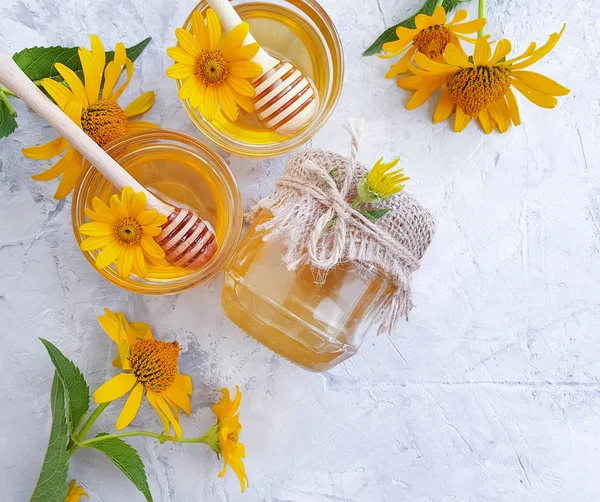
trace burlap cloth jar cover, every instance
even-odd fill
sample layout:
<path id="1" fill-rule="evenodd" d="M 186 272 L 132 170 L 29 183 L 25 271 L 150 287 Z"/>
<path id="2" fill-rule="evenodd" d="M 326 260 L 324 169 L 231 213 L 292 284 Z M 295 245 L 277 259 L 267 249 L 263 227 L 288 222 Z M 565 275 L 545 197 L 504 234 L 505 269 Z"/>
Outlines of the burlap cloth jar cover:
<path id="1" fill-rule="evenodd" d="M 269 231 L 265 239 L 278 238 L 284 245 L 282 260 L 291 271 L 308 264 L 314 268 L 316 281 L 322 280 L 330 269 L 346 262 L 356 262 L 374 266 L 385 274 L 394 288 L 390 299 L 383 307 L 377 320 L 380 333 L 390 333 L 400 318 L 407 318 L 412 307 L 411 280 L 413 272 L 419 268 L 421 260 L 435 233 L 435 223 L 431 214 L 404 190 L 380 204 L 362 206 L 366 209 L 381 207 L 392 208 L 386 215 L 375 221 L 370 220 L 350 206 L 357 196 L 357 183 L 369 168 L 357 162 L 358 146 L 365 130 L 362 122 L 348 121 L 346 126 L 352 138 L 350 159 L 328 151 L 311 149 L 301 150 L 291 156 L 273 194 L 257 203 L 246 217 L 251 224 L 264 209 L 270 211 L 274 217 L 258 227 Z"/>

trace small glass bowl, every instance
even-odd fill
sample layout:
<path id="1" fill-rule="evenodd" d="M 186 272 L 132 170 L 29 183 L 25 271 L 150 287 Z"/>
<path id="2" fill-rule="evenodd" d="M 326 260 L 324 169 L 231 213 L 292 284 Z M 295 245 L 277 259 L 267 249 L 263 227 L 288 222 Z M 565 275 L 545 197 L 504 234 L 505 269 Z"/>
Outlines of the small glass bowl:
<path id="1" fill-rule="evenodd" d="M 203 134 L 224 150 L 243 157 L 262 158 L 280 155 L 293 149 L 306 142 L 321 128 L 331 115 L 341 93 L 344 71 L 342 47 L 338 34 L 331 20 L 323 8 L 314 0 L 265 0 L 258 2 L 250 0 L 231 0 L 232 4 L 242 19 L 249 24 L 252 35 L 265 50 L 278 59 L 291 61 L 313 82 L 319 98 L 319 106 L 316 116 L 304 127 L 292 135 L 282 136 L 263 127 L 254 114 L 249 114 L 240 109 L 240 118 L 232 124 L 220 111 L 214 122 L 208 122 L 197 109 L 193 109 L 187 100 L 182 101 L 188 115 Z M 192 12 L 183 26 L 187 31 L 192 29 Z M 209 7 L 205 1 L 201 1 L 194 10 L 204 11 Z M 179 79 L 176 85 L 179 91 L 184 81 Z"/>
<path id="2" fill-rule="evenodd" d="M 178 267 L 159 267 L 148 265 L 148 278 L 142 278 L 132 275 L 125 279 L 118 275 L 116 265 L 97 271 L 111 282 L 129 291 L 150 295 L 165 295 L 183 292 L 201 284 L 217 274 L 232 255 L 239 240 L 243 221 L 243 209 L 241 195 L 234 177 L 223 159 L 209 147 L 193 137 L 176 131 L 156 129 L 136 133 L 122 137 L 107 145 L 106 150 L 112 157 L 150 191 L 167 202 L 193 210 L 214 228 L 219 247 L 216 253 L 208 264 L 200 270 L 192 271 Z M 92 198 L 97 197 L 107 204 L 111 195 L 118 192 L 90 163 L 75 188 L 72 207 L 72 225 L 78 245 L 84 238 L 77 229 L 87 220 L 83 209 L 92 207 Z M 97 250 L 82 253 L 94 268 Z"/>

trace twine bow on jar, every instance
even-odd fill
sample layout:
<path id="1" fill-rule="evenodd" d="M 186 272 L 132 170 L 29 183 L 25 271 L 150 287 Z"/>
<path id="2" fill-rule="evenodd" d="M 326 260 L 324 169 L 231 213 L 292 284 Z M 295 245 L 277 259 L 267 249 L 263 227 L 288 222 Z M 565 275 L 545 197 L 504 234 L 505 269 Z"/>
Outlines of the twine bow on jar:
<path id="1" fill-rule="evenodd" d="M 357 162 L 358 146 L 365 130 L 364 123 L 351 120 L 345 125 L 351 136 L 351 156 L 347 158 L 334 153 L 317 150 L 304 150 L 292 155 L 272 195 L 260 201 L 249 213 L 248 219 L 251 223 L 264 209 L 272 213 L 272 218 L 258 227 L 269 231 L 267 239 L 277 238 L 284 246 L 283 261 L 291 271 L 303 265 L 314 267 L 323 278 L 328 270 L 347 262 L 357 262 L 375 267 L 384 274 L 394 289 L 389 301 L 380 316 L 382 330 L 390 331 L 400 316 L 406 317 L 412 306 L 410 285 L 412 273 L 419 268 L 420 261 L 435 232 L 435 224 L 432 217 L 420 204 L 404 191 L 392 196 L 385 201 L 390 210 L 385 216 L 373 222 L 352 206 L 351 200 L 356 197 L 358 182 L 368 170 Z"/>

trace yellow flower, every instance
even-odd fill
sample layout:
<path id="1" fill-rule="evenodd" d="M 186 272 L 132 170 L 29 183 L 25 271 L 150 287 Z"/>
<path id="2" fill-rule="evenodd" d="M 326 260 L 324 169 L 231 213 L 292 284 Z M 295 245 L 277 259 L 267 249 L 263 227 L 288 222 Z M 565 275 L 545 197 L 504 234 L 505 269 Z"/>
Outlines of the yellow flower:
<path id="1" fill-rule="evenodd" d="M 123 396 L 131 391 L 116 423 L 116 428 L 120 430 L 128 426 L 137 414 L 144 394 L 161 419 L 166 434 L 169 435 L 171 425 L 178 439 L 183 433 L 179 423 L 179 408 L 189 415 L 191 411 L 192 377 L 178 373 L 179 344 L 175 341 L 165 342 L 154 339 L 150 328 L 146 323 L 129 323 L 122 313 L 113 313 L 105 308 L 105 316 L 100 316 L 98 320 L 103 329 L 117 345 L 119 354 L 113 362 L 114 366 L 121 367 L 124 371 L 111 379 L 98 388 L 93 395 L 95 403 L 107 403 Z"/>
<path id="2" fill-rule="evenodd" d="M 402 169 L 395 169 L 400 159 L 398 158 L 388 163 L 383 163 L 383 157 L 381 157 L 372 168 L 361 180 L 358 185 L 358 197 L 352 206 L 355 207 L 360 203 L 374 203 L 379 202 L 401 191 L 404 187 L 403 183 L 411 178 L 405 176 Z"/>
<path id="3" fill-rule="evenodd" d="M 129 84 L 134 72 L 133 63 L 127 58 L 124 45 L 120 42 L 116 45 L 114 59 L 105 67 L 105 51 L 101 41 L 96 35 L 91 35 L 91 51 L 85 48 L 79 48 L 79 56 L 83 70 L 85 85 L 80 79 L 77 74 L 63 64 L 56 63 L 55 68 L 64 80 L 66 86 L 50 78 L 43 79 L 41 84 L 62 110 L 99 145 L 103 147 L 109 142 L 128 133 L 145 129 L 159 127 L 154 124 L 142 121 L 129 121 L 130 118 L 144 113 L 153 105 L 155 96 L 153 91 L 144 93 L 123 109 L 117 104 L 117 100 Z M 83 157 L 62 136 L 43 145 L 22 149 L 24 156 L 37 160 L 45 160 L 53 158 L 65 152 L 61 159 L 50 169 L 32 177 L 38 181 L 48 181 L 61 176 L 60 182 L 54 197 L 60 199 L 66 197 L 73 189 L 83 169 L 84 163 Z M 115 90 L 115 87 L 124 68 L 127 72 L 127 80 Z M 100 88 L 104 78 L 104 86 Z"/>
<path id="4" fill-rule="evenodd" d="M 101 269 L 108 267 L 116 260 L 118 272 L 122 277 L 127 278 L 132 270 L 139 277 L 147 276 L 146 259 L 156 265 L 166 265 L 165 255 L 163 250 L 153 238 L 162 232 L 161 227 L 167 220 L 165 216 L 157 213 L 155 209 L 146 210 L 146 195 L 142 192 L 135 194 L 131 187 L 124 187 L 120 199 L 117 194 L 113 194 L 110 199 L 110 207 L 96 197 L 92 200 L 93 210 L 85 207 L 85 213 L 92 221 L 79 226 L 80 233 L 89 237 L 82 242 L 80 247 L 84 251 L 103 249 L 95 259 L 96 268 Z"/>
<path id="5" fill-rule="evenodd" d="M 222 396 L 220 402 L 211 407 L 218 419 L 217 429 L 218 433 L 217 443 L 219 452 L 222 456 L 224 461 L 224 467 L 218 477 L 223 477 L 226 472 L 227 465 L 231 466 L 240 481 L 241 490 L 243 493 L 249 484 L 244 465 L 242 461 L 245 457 L 245 448 L 243 444 L 239 442 L 239 435 L 242 427 L 239 421 L 239 415 L 238 410 L 243 396 L 237 386 L 235 400 L 231 401 L 229 390 L 225 388 L 222 389 Z"/>
<path id="6" fill-rule="evenodd" d="M 179 43 L 177 47 L 168 48 L 167 53 L 176 63 L 167 70 L 166 74 L 171 78 L 185 80 L 179 91 L 180 99 L 189 100 L 191 107 L 199 110 L 208 121 L 214 120 L 220 107 L 229 120 L 234 121 L 238 119 L 238 105 L 249 113 L 253 111 L 252 99 L 256 93 L 250 81 L 262 74 L 262 67 L 251 60 L 259 50 L 257 42 L 242 46 L 250 28 L 246 22 L 240 24 L 230 31 L 221 43 L 222 29 L 218 16 L 210 7 L 206 14 L 206 23 L 199 11 L 194 11 L 192 17 L 193 34 L 181 28 L 176 29 L 176 36 Z"/>
<path id="7" fill-rule="evenodd" d="M 462 9 L 456 12 L 451 22 L 447 23 L 445 7 L 439 6 L 431 16 L 420 14 L 415 17 L 415 24 L 416 28 L 412 29 L 400 26 L 395 30 L 398 40 L 385 43 L 382 47 L 384 51 L 390 53 L 380 57 L 391 58 L 403 53 L 405 54 L 390 68 L 385 78 L 393 78 L 402 73 L 406 72 L 417 51 L 433 60 L 439 60 L 447 46 L 451 44 L 466 57 L 460 43 L 460 39 L 474 43 L 475 39 L 463 35 L 474 33 L 485 26 L 486 20 L 482 18 L 462 23 L 467 17 L 467 11 Z"/>
<path id="8" fill-rule="evenodd" d="M 507 132 L 511 121 L 516 126 L 520 124 L 520 117 L 517 102 L 511 88 L 515 88 L 534 104 L 546 108 L 554 108 L 558 102 L 555 96 L 567 95 L 569 90 L 551 79 L 538 73 L 523 70 L 545 56 L 556 45 L 564 30 L 564 26 L 560 33 L 553 33 L 546 44 L 537 49 L 535 42 L 520 56 L 510 59 L 505 59 L 511 50 L 511 43 L 506 39 L 498 41 L 493 55 L 489 41 L 484 38 L 477 39 L 472 63 L 451 45 L 447 47 L 442 64 L 434 62 L 419 54 L 414 57 L 419 69 L 409 64 L 409 69 L 415 75 L 397 80 L 399 87 L 415 91 L 406 105 L 406 109 L 413 109 L 423 104 L 440 87 L 443 91 L 433 117 L 434 124 L 447 119 L 456 110 L 454 126 L 456 132 L 463 131 L 473 117 L 477 117 L 483 130 L 489 134 L 496 126 L 500 132 Z"/>
<path id="9" fill-rule="evenodd" d="M 84 492 L 84 488 L 81 486 L 76 486 L 76 480 L 72 480 L 68 488 L 68 492 L 64 502 L 79 502 L 82 496 L 89 499 L 89 495 Z"/>

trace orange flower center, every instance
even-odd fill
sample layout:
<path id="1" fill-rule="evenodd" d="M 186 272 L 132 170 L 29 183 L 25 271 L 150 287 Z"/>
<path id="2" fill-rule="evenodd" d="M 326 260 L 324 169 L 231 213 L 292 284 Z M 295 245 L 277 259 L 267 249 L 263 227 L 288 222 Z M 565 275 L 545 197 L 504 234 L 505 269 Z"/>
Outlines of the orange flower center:
<path id="1" fill-rule="evenodd" d="M 229 62 L 223 57 L 219 51 L 203 51 L 196 61 L 196 69 L 195 74 L 201 81 L 203 83 L 208 86 L 219 86 L 225 81 L 229 73 Z"/>
<path id="2" fill-rule="evenodd" d="M 167 390 L 172 384 L 178 372 L 177 367 L 180 348 L 178 342 L 166 342 L 150 339 L 136 342 L 131 348 L 129 359 L 133 373 L 139 382 L 145 386 L 148 390 L 159 392 Z"/>
<path id="3" fill-rule="evenodd" d="M 103 147 L 111 141 L 120 137 L 126 134 L 128 130 L 128 119 L 124 111 L 116 102 L 108 100 L 101 100 L 83 111 L 81 121 L 83 130 L 99 145 Z"/>
<path id="4" fill-rule="evenodd" d="M 138 243 L 141 239 L 143 234 L 141 225 L 133 218 L 123 218 L 115 225 L 115 233 L 121 244 L 130 245 Z"/>
<path id="5" fill-rule="evenodd" d="M 419 33 L 414 40 L 414 44 L 418 51 L 432 59 L 435 59 L 442 55 L 443 52 L 446 47 L 451 41 L 450 32 L 445 26 L 436 25 L 427 28 Z"/>
<path id="6" fill-rule="evenodd" d="M 501 66 L 480 66 L 473 68 L 465 68 L 454 74 L 449 76 L 446 83 L 448 91 L 456 104 L 467 114 L 471 116 L 475 116 L 490 104 L 503 97 L 510 88 L 510 70 Z"/>

